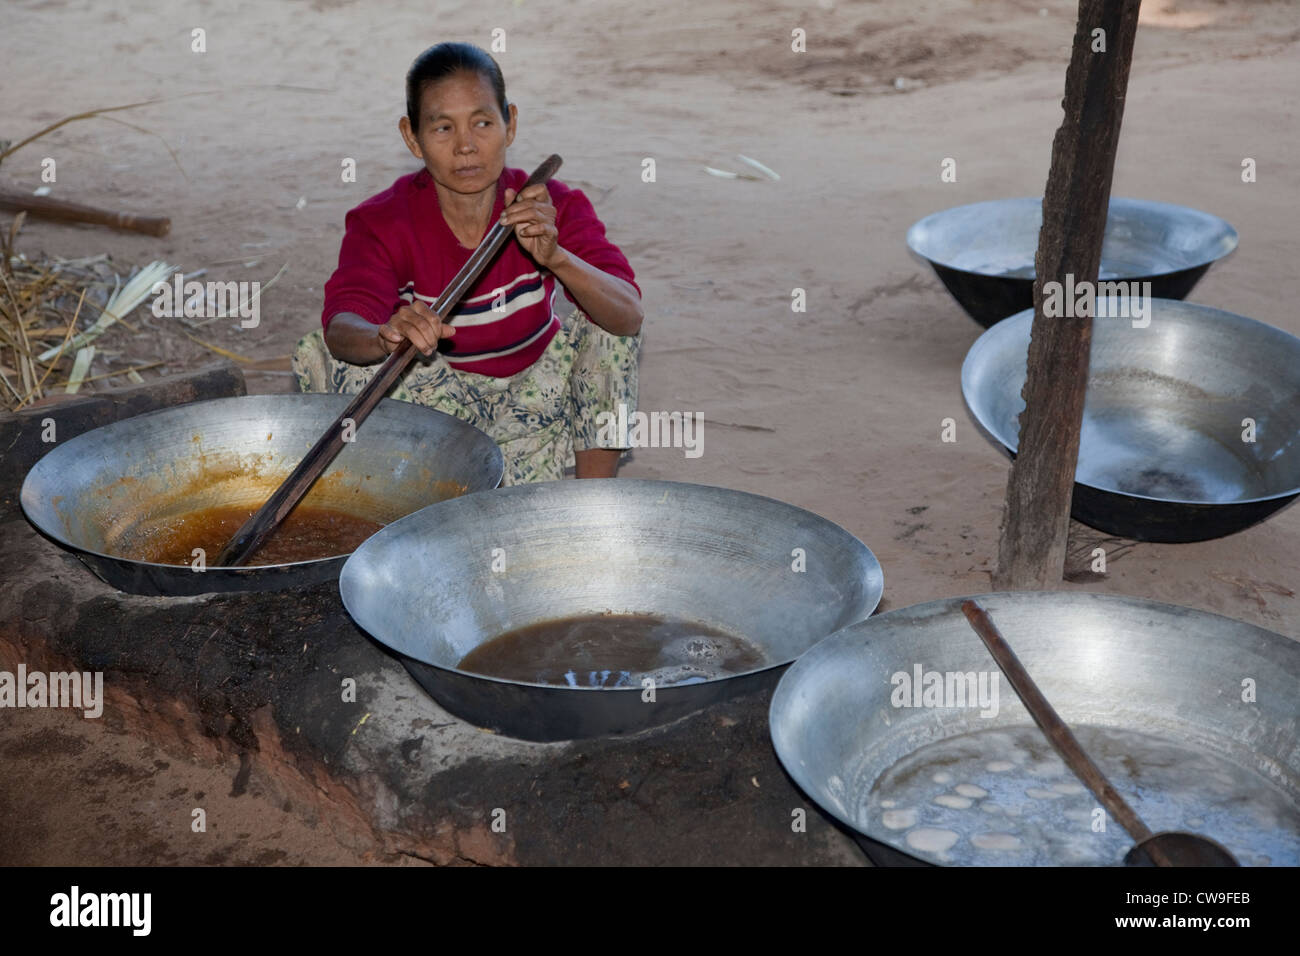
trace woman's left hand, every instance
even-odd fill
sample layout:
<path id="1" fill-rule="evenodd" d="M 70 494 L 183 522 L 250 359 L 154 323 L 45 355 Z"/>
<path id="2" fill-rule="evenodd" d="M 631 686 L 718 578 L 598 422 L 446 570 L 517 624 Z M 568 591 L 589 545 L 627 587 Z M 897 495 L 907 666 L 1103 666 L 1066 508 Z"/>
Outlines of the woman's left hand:
<path id="1" fill-rule="evenodd" d="M 564 255 L 558 244 L 558 230 L 555 223 L 556 212 L 545 184 L 535 184 L 516 194 L 515 190 L 507 188 L 504 197 L 505 209 L 499 221 L 504 225 L 514 227 L 516 237 L 525 250 L 542 268 L 551 269 L 562 262 Z"/>

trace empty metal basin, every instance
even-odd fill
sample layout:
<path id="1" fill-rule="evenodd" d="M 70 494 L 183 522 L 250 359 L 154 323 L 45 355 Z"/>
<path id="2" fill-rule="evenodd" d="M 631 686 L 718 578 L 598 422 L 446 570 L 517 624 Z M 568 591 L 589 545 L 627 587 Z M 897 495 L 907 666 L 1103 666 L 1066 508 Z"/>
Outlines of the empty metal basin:
<path id="1" fill-rule="evenodd" d="M 1042 198 L 1029 197 L 987 201 L 944 210 L 921 219 L 907 231 L 908 248 L 926 260 L 965 311 L 985 327 L 1033 305 L 1033 283 L 1042 212 Z M 1221 218 L 1179 205 L 1112 197 L 1103 242 L 1099 280 L 1151 281 L 1151 296 L 1173 299 L 1183 299 L 1212 264 L 1232 252 L 1238 244 L 1237 232 Z"/>
<path id="2" fill-rule="evenodd" d="M 1146 328 L 1121 317 L 1094 319 L 1089 383 L 1081 434 L 1072 512 L 1078 520 L 1109 533 L 1140 540 L 1174 542 L 1205 540 L 1239 531 L 1273 514 L 1300 494 L 1300 339 L 1266 324 L 1214 308 L 1154 298 Z M 1016 451 L 1033 311 L 1026 311 L 990 327 L 970 348 L 962 368 L 962 393 L 974 419 L 1007 451 Z M 1119 299 L 1116 310 L 1130 310 L 1127 300 Z"/>

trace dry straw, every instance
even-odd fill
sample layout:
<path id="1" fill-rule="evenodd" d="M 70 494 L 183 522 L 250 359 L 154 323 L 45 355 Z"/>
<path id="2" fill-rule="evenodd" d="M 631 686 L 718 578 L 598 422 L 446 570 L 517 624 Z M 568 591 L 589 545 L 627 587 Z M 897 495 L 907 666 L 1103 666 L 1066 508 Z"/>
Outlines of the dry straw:
<path id="1" fill-rule="evenodd" d="M 170 277 L 178 268 L 158 260 L 122 279 L 112 267 L 107 254 L 75 259 L 42 256 L 32 261 L 14 250 L 26 213 L 18 212 L 7 230 L 0 230 L 0 405 L 9 410 L 21 409 L 59 389 L 75 394 L 85 383 L 122 376 L 137 385 L 145 381 L 138 372 L 167 363 L 154 361 L 92 375 L 88 374 L 98 353 L 94 342 L 115 324 L 137 331 L 126 318 L 150 296 L 157 283 Z M 108 115 L 186 97 L 212 95 L 213 91 L 202 91 L 91 110 L 64 117 L 14 144 L 0 139 L 0 161 L 67 124 L 98 118 L 121 123 L 157 138 L 155 132 Z M 182 327 L 182 333 L 207 349 L 253 367 L 263 364 L 194 337 Z M 91 327 L 76 331 L 83 304 L 100 311 Z M 46 387 L 52 371 L 71 360 L 68 378 Z M 225 312 L 199 322 L 180 321 L 193 329 L 225 316 Z M 287 262 L 271 281 L 259 287 L 258 295 L 274 284 L 288 268 Z M 280 88 L 315 93 L 332 92 L 276 85 Z M 100 347 L 98 356 L 102 362 L 112 350 Z M 162 140 L 179 169 L 177 153 Z M 246 89 L 265 89 L 260 84 Z"/>
<path id="2" fill-rule="evenodd" d="M 84 382 L 123 375 L 134 381 L 128 369 L 92 376 L 88 372 L 97 352 L 92 343 L 117 322 L 135 332 L 136 328 L 124 319 L 148 297 L 156 277 L 169 275 L 175 268 L 158 262 L 123 279 L 113 269 L 106 255 L 75 259 L 44 257 L 33 260 L 17 253 L 0 237 L 0 362 L 0 397 L 6 410 L 21 409 L 57 390 L 75 393 Z M 76 331 L 82 314 L 97 309 L 98 319 L 85 330 Z M 49 381 L 61 364 L 68 373 L 67 379 Z"/>

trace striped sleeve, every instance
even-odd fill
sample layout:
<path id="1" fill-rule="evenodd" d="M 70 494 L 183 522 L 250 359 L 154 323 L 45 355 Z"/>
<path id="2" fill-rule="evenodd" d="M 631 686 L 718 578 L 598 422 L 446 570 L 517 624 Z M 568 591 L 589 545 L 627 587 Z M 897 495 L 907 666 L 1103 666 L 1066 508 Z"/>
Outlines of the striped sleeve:
<path id="1" fill-rule="evenodd" d="M 401 284 L 391 254 L 355 208 L 346 215 L 345 234 L 341 244 L 338 266 L 323 288 L 325 298 L 321 324 L 327 328 L 331 317 L 342 312 L 352 312 L 377 325 L 386 323 L 394 312 Z"/>
<path id="2" fill-rule="evenodd" d="M 641 291 L 629 262 L 620 249 L 607 239 L 604 225 L 596 214 L 591 202 L 581 190 L 571 189 L 558 209 L 556 222 L 559 244 L 566 250 L 594 267 L 631 283 L 639 295 Z"/>

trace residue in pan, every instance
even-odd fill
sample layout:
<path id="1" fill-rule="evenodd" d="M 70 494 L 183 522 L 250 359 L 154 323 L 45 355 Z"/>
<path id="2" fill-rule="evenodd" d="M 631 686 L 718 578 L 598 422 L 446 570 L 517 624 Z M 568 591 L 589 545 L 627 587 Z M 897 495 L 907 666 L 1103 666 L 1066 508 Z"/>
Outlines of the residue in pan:
<path id="1" fill-rule="evenodd" d="M 226 505 L 139 522 L 120 537 L 114 545 L 118 555 L 133 560 L 162 564 L 187 565 L 194 561 L 194 549 L 202 549 L 206 561 L 211 561 L 258 508 L 250 506 Z M 250 567 L 283 564 L 349 554 L 383 526 L 378 522 L 331 508 L 298 505 L 247 562 Z"/>
<path id="2" fill-rule="evenodd" d="M 578 688 L 644 688 L 644 680 L 651 679 L 656 687 L 694 683 L 750 671 L 764 666 L 764 654 L 746 640 L 700 624 L 656 615 L 634 614 L 597 614 L 549 620 L 517 629 L 480 644 L 459 662 L 458 669 L 514 681 Z"/>
<path id="3" fill-rule="evenodd" d="M 915 856 L 935 862 L 974 865 L 1118 865 L 1133 842 L 1119 823 L 1105 815 L 1095 798 L 1068 769 L 1036 726 L 984 730 L 952 737 L 919 748 L 887 769 L 869 789 L 865 787 L 857 818 L 867 830 L 896 834 L 898 844 Z M 1257 773 L 1211 753 L 1146 733 L 1084 725 L 1073 728 L 1084 749 L 1153 831 L 1178 830 L 1202 834 L 1224 844 L 1243 865 L 1300 865 L 1300 808 L 1282 789 Z"/>
<path id="4" fill-rule="evenodd" d="M 287 472 L 271 471 L 266 457 L 210 454 L 177 463 L 172 470 L 154 473 L 145 478 L 122 476 L 68 504 L 64 522 L 71 537 L 74 523 L 94 526 L 101 541 L 92 543 L 104 553 L 129 560 L 172 565 L 193 565 L 195 548 L 202 548 L 209 565 L 219 551 L 287 477 Z M 404 487 L 395 496 L 392 483 L 379 482 L 372 490 L 371 473 L 341 470 L 322 475 L 277 531 L 247 562 L 248 566 L 276 565 L 348 555 L 386 524 L 428 504 L 466 494 L 467 486 L 460 482 L 436 480 L 423 469 L 414 487 L 421 490 L 417 497 Z"/>

